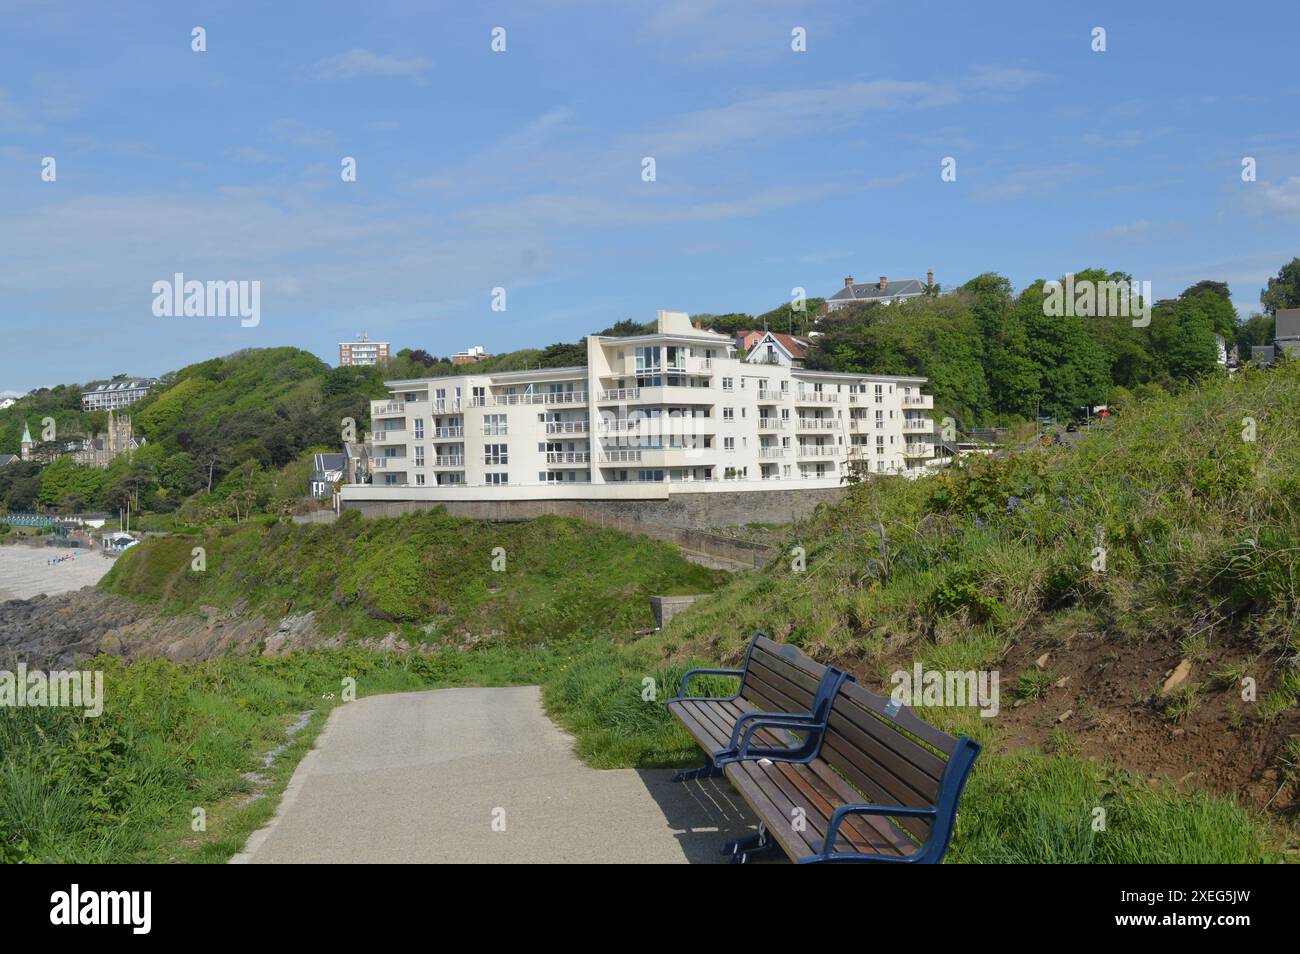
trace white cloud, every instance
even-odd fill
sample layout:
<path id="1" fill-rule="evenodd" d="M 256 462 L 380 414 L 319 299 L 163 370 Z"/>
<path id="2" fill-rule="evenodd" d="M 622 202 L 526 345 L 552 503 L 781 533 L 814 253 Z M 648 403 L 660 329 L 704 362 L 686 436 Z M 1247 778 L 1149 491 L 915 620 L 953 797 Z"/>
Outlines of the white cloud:
<path id="1" fill-rule="evenodd" d="M 1250 199 L 1255 210 L 1268 214 L 1276 214 L 1288 217 L 1300 216 L 1300 176 L 1293 176 L 1276 183 L 1262 181 L 1251 188 Z"/>
<path id="2" fill-rule="evenodd" d="M 319 61 L 313 69 L 319 78 L 333 80 L 372 76 L 416 76 L 429 70 L 432 64 L 429 60 L 419 57 L 405 59 L 389 55 L 382 55 L 366 49 L 355 48 L 345 52 Z"/>

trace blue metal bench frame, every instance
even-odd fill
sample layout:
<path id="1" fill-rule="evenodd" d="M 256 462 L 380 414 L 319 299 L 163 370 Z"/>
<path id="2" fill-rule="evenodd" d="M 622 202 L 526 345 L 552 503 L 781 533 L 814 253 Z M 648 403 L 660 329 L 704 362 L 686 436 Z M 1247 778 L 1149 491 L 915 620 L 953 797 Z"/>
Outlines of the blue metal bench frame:
<path id="1" fill-rule="evenodd" d="M 741 715 L 734 725 L 729 746 L 707 755 L 707 764 L 702 768 L 675 772 L 672 781 L 684 781 L 721 775 L 726 764 L 748 758 L 806 764 L 817 757 L 832 705 L 841 685 L 847 680 L 856 680 L 852 675 L 834 667 L 828 667 L 819 684 L 812 712 L 748 712 Z M 763 632 L 755 632 L 751 639 L 741 669 L 698 668 L 687 671 L 681 679 L 677 696 L 666 701 L 666 706 L 676 702 L 736 702 L 740 697 L 746 684 L 751 658 L 758 640 L 767 637 Z M 730 696 L 710 697 L 685 696 L 686 688 L 691 679 L 701 675 L 739 677 L 736 692 Z M 807 734 L 799 744 L 786 748 L 752 747 L 753 735 L 761 729 L 783 729 Z"/>
<path id="2" fill-rule="evenodd" d="M 957 745 L 950 757 L 940 782 L 940 789 L 936 805 L 929 807 L 890 806 L 866 803 L 843 805 L 834 811 L 820 852 L 797 860 L 799 864 L 820 863 L 933 864 L 939 863 L 948 850 L 955 825 L 958 804 L 973 765 L 981 750 L 980 745 L 964 735 L 958 738 Z M 902 817 L 932 818 L 932 826 L 928 837 L 916 852 L 903 856 L 886 856 L 834 850 L 839 830 L 845 818 L 854 814 Z"/>

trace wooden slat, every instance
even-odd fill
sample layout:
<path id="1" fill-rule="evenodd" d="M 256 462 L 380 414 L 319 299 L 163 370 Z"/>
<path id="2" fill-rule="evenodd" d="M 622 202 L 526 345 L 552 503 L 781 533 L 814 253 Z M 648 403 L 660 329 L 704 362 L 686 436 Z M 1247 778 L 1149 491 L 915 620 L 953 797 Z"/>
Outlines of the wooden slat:
<path id="1" fill-rule="evenodd" d="M 940 731 L 922 720 L 907 706 L 903 706 L 895 716 L 891 717 L 886 714 L 886 706 L 890 703 L 889 699 L 872 692 L 855 683 L 848 683 L 843 688 L 841 696 L 874 713 L 887 722 L 916 736 L 923 741 L 949 756 L 954 752 L 957 742 L 956 738 Z"/>
<path id="2" fill-rule="evenodd" d="M 802 857 L 820 848 L 835 809 L 846 803 L 866 801 L 915 807 L 934 805 L 946 761 L 932 749 L 950 756 L 957 740 L 929 725 L 905 707 L 892 717 L 887 714 L 889 699 L 847 682 L 835 700 L 820 757 L 806 766 L 772 761 L 764 766 L 753 760 L 726 765 L 725 774 L 791 859 Z M 669 708 L 701 746 L 711 753 L 729 744 L 738 717 L 747 711 L 808 712 L 826 668 L 792 646 L 761 637 L 755 642 L 740 697 L 733 701 L 673 703 Z M 892 819 L 874 816 L 849 816 L 842 827 L 838 848 L 868 853 L 909 854 L 928 836 L 932 823 L 926 819 Z M 803 737 L 786 730 L 762 730 L 754 738 L 764 746 L 788 746 Z M 808 826 L 803 833 L 791 828 L 794 808 L 802 809 Z"/>

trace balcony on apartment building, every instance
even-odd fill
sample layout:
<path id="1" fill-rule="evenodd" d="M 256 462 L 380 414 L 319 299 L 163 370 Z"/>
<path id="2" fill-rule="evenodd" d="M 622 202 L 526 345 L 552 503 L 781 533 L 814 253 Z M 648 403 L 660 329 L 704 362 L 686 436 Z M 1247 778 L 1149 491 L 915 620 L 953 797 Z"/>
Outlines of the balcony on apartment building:
<path id="1" fill-rule="evenodd" d="M 785 400 L 789 395 L 789 391 L 775 391 L 761 388 L 758 392 L 758 403 L 779 403 Z"/>
<path id="2" fill-rule="evenodd" d="M 406 402 L 395 401 L 371 401 L 371 416 L 372 420 L 379 417 L 386 417 L 405 416 Z"/>
<path id="3" fill-rule="evenodd" d="M 839 446 L 832 444 L 811 444 L 805 443 L 798 446 L 797 452 L 796 456 L 801 458 L 812 457 L 834 457 L 839 455 Z"/>
<path id="4" fill-rule="evenodd" d="M 903 422 L 903 430 L 911 432 L 933 432 L 934 426 L 933 420 L 928 418 L 905 418 Z"/>
<path id="5" fill-rule="evenodd" d="M 392 428 L 394 429 L 378 430 L 372 432 L 372 441 L 376 444 L 406 444 L 408 437 L 408 432 L 404 429 Z"/>
<path id="6" fill-rule="evenodd" d="M 589 432 L 589 421 L 585 420 L 567 421 L 554 421 L 546 422 L 545 431 L 549 434 L 561 434 L 566 433 L 581 434 L 585 434 Z"/>
<path id="7" fill-rule="evenodd" d="M 915 459 L 919 458 L 929 458 L 934 456 L 934 444 L 926 441 L 909 441 L 904 444 L 903 457 Z"/>
<path id="8" fill-rule="evenodd" d="M 448 426 L 444 427 L 437 427 L 430 430 L 434 439 L 462 438 L 464 435 L 464 430 L 463 426 Z"/>
<path id="9" fill-rule="evenodd" d="M 774 458 L 785 458 L 788 454 L 788 448 L 776 446 L 763 446 L 758 449 L 759 457 L 767 459 Z"/>
<path id="10" fill-rule="evenodd" d="M 587 465 L 591 459 L 590 451 L 547 451 L 546 458 L 548 465 Z"/>
<path id="11" fill-rule="evenodd" d="M 440 468 L 449 469 L 454 468 L 458 469 L 464 467 L 464 456 L 460 454 L 455 454 L 451 455 L 442 455 L 433 457 L 433 464 L 434 468 Z"/>
<path id="12" fill-rule="evenodd" d="M 827 417 L 804 417 L 800 416 L 797 421 L 796 431 L 807 431 L 834 430 L 837 425 L 836 419 Z"/>
<path id="13" fill-rule="evenodd" d="M 835 403 L 839 403 L 839 394 L 835 392 L 821 391 L 805 391 L 796 393 L 795 400 L 795 404 L 812 404 Z"/>
<path id="14" fill-rule="evenodd" d="M 759 418 L 758 426 L 759 430 L 774 430 L 783 429 L 789 426 L 789 420 L 772 416 L 763 416 Z"/>
<path id="15" fill-rule="evenodd" d="M 902 399 L 902 403 L 905 408 L 920 409 L 933 409 L 933 396 L 924 394 L 914 394 L 912 395 L 905 395 Z"/>
<path id="16" fill-rule="evenodd" d="M 587 391 L 573 391 L 506 393 L 471 397 L 470 405 L 474 407 L 505 407 L 522 405 L 564 406 L 571 405 L 586 404 L 588 400 Z"/>

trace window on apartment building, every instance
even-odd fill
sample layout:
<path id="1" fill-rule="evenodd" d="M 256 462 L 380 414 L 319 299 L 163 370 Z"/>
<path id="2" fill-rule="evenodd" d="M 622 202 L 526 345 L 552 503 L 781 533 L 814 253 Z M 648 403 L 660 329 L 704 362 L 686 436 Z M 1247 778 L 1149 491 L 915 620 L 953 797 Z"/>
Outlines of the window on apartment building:
<path id="1" fill-rule="evenodd" d="M 490 414 L 483 417 L 483 435 L 488 436 L 505 436 L 508 432 L 507 414 Z"/>
<path id="2" fill-rule="evenodd" d="M 883 427 L 883 411 L 878 409 L 875 412 L 875 425 L 878 429 Z"/>
<path id="3" fill-rule="evenodd" d="M 425 486 L 425 474 L 416 474 L 416 486 Z"/>
<path id="4" fill-rule="evenodd" d="M 722 390 L 726 391 L 730 391 L 734 390 L 734 379 L 729 377 L 722 377 Z"/>
<path id="5" fill-rule="evenodd" d="M 494 486 L 508 485 L 508 474 L 500 472 L 492 472 L 484 474 L 484 481 L 485 485 Z"/>
<path id="6" fill-rule="evenodd" d="M 724 437 L 724 451 L 729 452 L 735 452 L 735 437 Z"/>
<path id="7" fill-rule="evenodd" d="M 642 482 L 662 482 L 664 478 L 664 471 L 659 468 L 654 470 L 639 470 L 637 479 Z"/>
<path id="8" fill-rule="evenodd" d="M 876 403 L 883 403 L 883 386 L 877 383 L 874 387 L 874 395 Z"/>
<path id="9" fill-rule="evenodd" d="M 637 374 L 652 372 L 658 372 L 660 368 L 660 354 L 657 346 L 636 347 L 635 358 L 635 365 Z"/>
<path id="10" fill-rule="evenodd" d="M 424 446 L 416 446 L 414 449 L 414 454 L 415 466 L 420 467 L 424 466 L 425 450 Z"/>
<path id="11" fill-rule="evenodd" d="M 393 474 L 385 474 L 385 485 L 395 485 L 398 483 L 397 476 Z"/>
<path id="12" fill-rule="evenodd" d="M 485 465 L 503 465 L 508 464 L 508 445 L 504 444 L 488 444 L 484 446 L 484 461 Z"/>
<path id="13" fill-rule="evenodd" d="M 723 421 L 734 421 L 734 407 L 723 407 Z"/>
<path id="14" fill-rule="evenodd" d="M 414 437 L 417 439 L 423 439 L 424 435 L 424 421 L 421 417 L 414 420 Z"/>
<path id="15" fill-rule="evenodd" d="M 472 403 L 478 406 L 484 406 L 486 403 L 486 391 L 485 387 L 479 386 L 471 388 L 472 399 Z"/>

